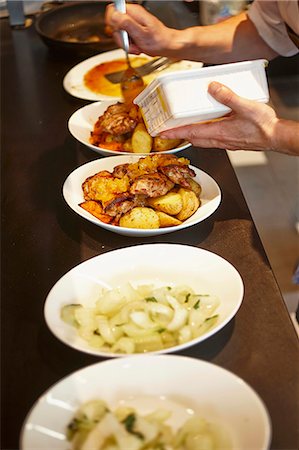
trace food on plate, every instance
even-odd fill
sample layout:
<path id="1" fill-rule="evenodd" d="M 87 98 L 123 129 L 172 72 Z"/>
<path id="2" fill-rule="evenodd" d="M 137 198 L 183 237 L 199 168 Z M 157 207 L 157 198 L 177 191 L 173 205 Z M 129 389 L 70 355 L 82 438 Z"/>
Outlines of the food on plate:
<path id="1" fill-rule="evenodd" d="M 113 84 L 104 76 L 110 73 L 121 71 L 125 71 L 127 68 L 127 63 L 126 59 L 122 58 L 123 59 L 117 59 L 110 61 L 104 62 L 95 66 L 87 72 L 84 76 L 84 85 L 91 91 L 96 93 L 114 97 L 122 97 L 121 91 L 120 84 Z M 131 55 L 130 60 L 131 65 L 135 68 L 147 62 L 148 58 L 139 56 L 133 57 Z"/>
<path id="2" fill-rule="evenodd" d="M 149 229 L 178 225 L 193 215 L 200 206 L 201 202 L 199 196 L 201 192 L 201 187 L 193 178 L 196 174 L 189 166 L 189 160 L 185 158 L 178 158 L 174 155 L 168 154 L 155 154 L 141 158 L 135 163 L 128 163 L 115 166 L 112 172 L 103 170 L 87 178 L 82 185 L 84 200 L 80 206 L 103 222 L 130 228 Z"/>
<path id="3" fill-rule="evenodd" d="M 169 215 L 165 213 L 160 211 L 156 211 L 156 213 L 158 216 L 160 224 L 160 228 L 171 227 L 175 226 L 180 225 L 183 223 L 175 217 Z"/>
<path id="4" fill-rule="evenodd" d="M 150 205 L 156 210 L 166 213 L 166 214 L 175 216 L 175 215 L 179 214 L 183 207 L 183 200 L 181 195 L 177 192 L 168 192 L 168 193 L 162 196 L 155 198 L 151 198 L 148 200 L 148 204 Z"/>
<path id="5" fill-rule="evenodd" d="M 182 207 L 181 211 L 177 214 L 177 218 L 182 221 L 183 221 L 192 216 L 199 206 L 199 200 L 195 193 L 191 190 L 188 190 L 184 188 L 180 188 L 178 192 L 182 200 Z"/>
<path id="6" fill-rule="evenodd" d="M 146 129 L 145 125 L 141 122 L 136 125 L 136 126 L 133 132 L 131 140 L 132 146 L 132 151 L 135 153 L 150 153 L 152 149 L 153 138 L 150 136 Z"/>
<path id="7" fill-rule="evenodd" d="M 149 229 L 158 229 L 160 226 L 160 222 L 159 217 L 153 209 L 145 207 L 135 207 L 121 217 L 119 222 L 119 226 L 124 227 L 130 228 Z"/>
<path id="8" fill-rule="evenodd" d="M 170 150 L 171 149 L 178 147 L 182 141 L 181 139 L 167 139 L 156 136 L 153 141 L 153 151 L 157 151 L 157 152 Z"/>
<path id="9" fill-rule="evenodd" d="M 155 287 L 151 285 L 141 285 L 135 288 L 129 283 L 111 290 L 103 290 L 90 307 L 79 304 L 69 304 L 62 307 L 61 318 L 68 324 L 75 327 L 80 337 L 86 341 L 90 346 L 104 352 L 130 354 L 161 350 L 188 342 L 200 336 L 210 330 L 218 321 L 216 310 L 219 305 L 219 300 L 214 296 L 205 293 L 195 293 L 193 289 L 187 286 L 173 286 Z"/>
<path id="10" fill-rule="evenodd" d="M 229 436 L 223 426 L 209 421 L 199 416 L 195 415 L 189 418 L 175 431 L 167 422 L 172 415 L 171 411 L 164 409 L 157 409 L 146 414 L 141 414 L 128 404 L 119 406 L 113 410 L 101 399 L 94 399 L 86 402 L 81 405 L 68 425 L 66 432 L 67 440 L 72 444 L 72 450 L 192 450 L 227 450 L 231 448 Z"/>
<path id="11" fill-rule="evenodd" d="M 184 141 L 180 139 L 170 139 L 152 138 L 147 131 L 140 111 L 138 105 L 123 103 L 120 102 L 108 107 L 102 116 L 99 117 L 95 124 L 90 136 L 90 143 L 95 146 L 121 152 L 141 153 L 160 152 L 169 150 L 177 147 Z"/>

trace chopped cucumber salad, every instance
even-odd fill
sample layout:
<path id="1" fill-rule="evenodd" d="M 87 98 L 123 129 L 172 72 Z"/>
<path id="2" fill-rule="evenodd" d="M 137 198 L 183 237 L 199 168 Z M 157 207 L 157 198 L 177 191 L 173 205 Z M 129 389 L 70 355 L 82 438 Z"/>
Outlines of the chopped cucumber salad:
<path id="1" fill-rule="evenodd" d="M 231 449 L 231 444 L 227 433 L 222 426 L 217 425 L 195 415 L 189 418 L 175 433 L 167 423 L 167 419 L 172 415 L 169 411 L 158 409 L 146 415 L 139 415 L 135 409 L 125 406 L 120 407 L 112 412 L 103 400 L 92 400 L 82 405 L 67 427 L 67 438 L 71 445 L 72 450 L 225 450 Z"/>
<path id="2" fill-rule="evenodd" d="M 218 298 L 205 293 L 195 293 L 189 286 L 180 286 L 174 287 L 168 286 L 156 288 L 152 285 L 143 285 L 135 287 L 128 283 L 120 287 L 102 292 L 92 308 L 78 304 L 68 304 L 61 308 L 61 318 L 70 325 L 76 328 L 79 335 L 84 340 L 92 347 L 104 352 L 124 354 L 142 353 L 160 350 L 186 343 L 204 334 L 217 324 L 218 318 L 217 309 L 220 303 Z"/>

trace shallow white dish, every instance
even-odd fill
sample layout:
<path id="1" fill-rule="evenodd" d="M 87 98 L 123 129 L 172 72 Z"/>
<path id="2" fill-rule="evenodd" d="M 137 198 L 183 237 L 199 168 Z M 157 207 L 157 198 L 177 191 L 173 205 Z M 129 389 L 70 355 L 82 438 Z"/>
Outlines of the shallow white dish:
<path id="1" fill-rule="evenodd" d="M 85 74 L 94 67 L 99 64 L 117 59 L 125 58 L 125 52 L 121 49 L 111 51 L 102 53 L 85 60 L 73 67 L 64 77 L 63 84 L 64 89 L 71 95 L 75 97 L 93 101 L 102 100 L 116 100 L 120 101 L 122 97 L 115 97 L 93 92 L 85 86 L 84 79 Z M 155 78 L 156 74 L 166 73 L 171 71 L 184 70 L 191 68 L 200 68 L 203 64 L 200 62 L 186 61 L 184 60 L 173 64 L 168 68 L 157 71 L 153 74 L 150 75 L 151 79 Z M 138 56 L 152 59 L 146 55 L 142 54 Z M 130 55 L 133 57 L 137 55 Z"/>
<path id="2" fill-rule="evenodd" d="M 221 199 L 221 192 L 219 187 L 215 180 L 206 173 L 196 167 L 190 166 L 196 174 L 195 180 L 200 183 L 202 188 L 201 199 L 202 204 L 194 214 L 188 219 L 184 221 L 181 225 L 156 229 L 139 229 L 127 228 L 104 223 L 78 205 L 84 201 L 82 185 L 86 178 L 95 174 L 100 171 L 105 170 L 112 171 L 115 166 L 120 164 L 137 162 L 140 158 L 140 155 L 130 155 L 113 156 L 92 161 L 85 164 L 74 170 L 67 178 L 63 186 L 63 196 L 68 205 L 79 215 L 89 221 L 105 229 L 122 235 L 131 236 L 141 236 L 145 237 L 164 234 L 181 230 L 201 222 L 212 214 L 219 206 Z"/>
<path id="3" fill-rule="evenodd" d="M 216 325 L 206 333 L 186 343 L 165 349 L 155 353 L 167 353 L 180 350 L 203 341 L 213 335 L 225 326 L 236 314 L 242 302 L 244 290 L 242 279 L 236 269 L 227 261 L 214 253 L 194 247 L 176 244 L 146 244 L 115 250 L 95 257 L 78 265 L 63 276 L 54 286 L 48 295 L 45 304 L 44 313 L 46 322 L 49 328 L 55 336 L 67 345 L 80 351 L 99 356 L 107 356 L 111 357 L 120 356 L 120 354 L 102 352 L 89 346 L 86 341 L 79 337 L 76 329 L 62 321 L 60 316 L 61 308 L 66 304 L 78 303 L 88 306 L 93 306 L 103 288 L 112 289 L 129 282 L 135 287 L 146 284 L 152 284 L 156 287 L 186 285 L 192 288 L 197 292 L 205 292 L 219 298 L 220 304 L 215 312 L 220 315 Z"/>
<path id="4" fill-rule="evenodd" d="M 90 134 L 93 130 L 95 124 L 99 117 L 99 116 L 103 115 L 107 108 L 111 105 L 116 103 L 116 101 L 111 101 L 107 102 L 95 102 L 85 106 L 79 109 L 73 113 L 68 122 L 68 127 L 70 132 L 74 138 L 94 151 L 101 155 L 106 156 L 117 155 L 119 156 L 123 154 L 122 152 L 110 150 L 100 147 L 95 146 L 89 142 Z M 179 146 L 173 149 L 163 152 L 158 153 L 175 153 L 185 149 L 191 146 L 191 143 L 185 142 Z M 142 156 L 142 153 L 138 154 Z"/>
<path id="5" fill-rule="evenodd" d="M 26 418 L 21 432 L 20 443 L 21 450 L 68 450 L 70 446 L 65 438 L 65 430 L 74 413 L 83 402 L 98 398 L 105 400 L 111 409 L 125 404 L 137 409 L 142 415 L 159 408 L 169 410 L 173 413 L 168 422 L 175 430 L 194 413 L 214 423 L 218 424 L 226 430 L 232 441 L 232 450 L 265 450 L 270 446 L 271 432 L 271 424 L 268 413 L 261 399 L 251 387 L 240 378 L 225 369 L 207 362 L 186 357 L 173 355 L 144 355 L 140 356 L 107 361 L 92 365 L 75 372 L 57 383 L 44 393 L 35 404 Z"/>

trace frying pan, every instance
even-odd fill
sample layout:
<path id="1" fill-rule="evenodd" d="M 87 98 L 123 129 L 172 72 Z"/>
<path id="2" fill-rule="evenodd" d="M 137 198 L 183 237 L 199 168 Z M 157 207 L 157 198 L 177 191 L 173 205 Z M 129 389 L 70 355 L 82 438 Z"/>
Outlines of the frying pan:
<path id="1" fill-rule="evenodd" d="M 105 24 L 104 20 L 105 8 L 110 1 L 98 1 L 65 2 L 67 4 L 59 4 L 47 11 L 40 14 L 35 21 L 35 27 L 37 32 L 46 45 L 52 50 L 60 52 L 85 56 L 91 55 L 118 48 L 112 37 L 105 33 Z"/>

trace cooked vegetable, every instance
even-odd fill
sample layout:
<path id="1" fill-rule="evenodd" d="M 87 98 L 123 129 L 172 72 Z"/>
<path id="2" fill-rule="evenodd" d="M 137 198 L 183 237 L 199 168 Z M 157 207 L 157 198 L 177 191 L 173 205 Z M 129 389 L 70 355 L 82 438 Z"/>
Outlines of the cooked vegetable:
<path id="1" fill-rule="evenodd" d="M 123 149 L 125 152 L 132 153 L 133 151 L 132 143 L 132 139 L 130 138 L 124 142 Z"/>
<path id="2" fill-rule="evenodd" d="M 82 305 L 78 304 L 67 304 L 69 305 L 65 305 L 61 310 L 61 319 L 66 323 L 75 327 L 79 327 L 77 326 L 79 325 L 75 318 L 75 313 L 76 309 L 81 308 L 82 308 Z"/>
<path id="3" fill-rule="evenodd" d="M 180 225 L 182 224 L 182 221 L 179 220 L 175 217 L 169 215 L 165 213 L 160 211 L 156 211 L 157 216 L 158 215 L 160 223 L 160 228 L 162 228 Z"/>
<path id="4" fill-rule="evenodd" d="M 153 140 L 153 151 L 159 152 L 168 150 L 173 149 L 179 146 L 183 141 L 182 139 L 165 139 L 158 136 L 155 136 Z"/>
<path id="5" fill-rule="evenodd" d="M 199 208 L 200 204 L 199 200 L 194 192 L 183 188 L 180 188 L 178 192 L 182 198 L 183 206 L 181 210 L 177 215 L 177 219 L 183 221 L 192 216 L 196 211 Z"/>
<path id="6" fill-rule="evenodd" d="M 156 198 L 152 198 L 148 199 L 148 204 L 154 208 L 155 210 L 163 212 L 170 215 L 176 215 L 182 210 L 183 206 L 183 201 L 182 197 L 179 193 L 173 192 L 168 192 L 168 193 L 162 196 Z"/>
<path id="7" fill-rule="evenodd" d="M 105 223 L 109 223 L 112 221 L 112 217 L 104 213 L 103 210 L 102 205 L 97 201 L 90 200 L 88 201 L 82 202 L 79 206 L 81 207 L 100 220 Z"/>
<path id="8" fill-rule="evenodd" d="M 187 342 L 205 333 L 213 327 L 218 322 L 218 316 L 215 312 L 219 303 L 218 299 L 207 294 L 196 294 L 190 287 L 184 286 L 155 288 L 150 285 L 144 285 L 134 288 L 128 283 L 123 286 L 108 291 L 104 291 L 92 307 L 86 307 L 82 305 L 70 305 L 64 306 L 61 313 L 64 318 L 67 314 L 66 322 L 76 328 L 80 337 L 86 341 L 91 346 L 105 352 L 122 353 L 127 354 L 161 350 L 173 346 Z"/>
<path id="9" fill-rule="evenodd" d="M 71 442 L 72 450 L 199 450 L 229 450 L 231 446 L 230 438 L 225 428 L 208 421 L 196 415 L 186 420 L 175 433 L 166 422 L 172 414 L 168 410 L 157 410 L 142 416 L 133 408 L 126 406 L 120 406 L 112 413 L 103 400 L 94 400 L 83 404 L 67 427 L 67 439 Z"/>
<path id="10" fill-rule="evenodd" d="M 134 153 L 150 153 L 150 152 L 152 148 L 152 143 L 153 139 L 149 134 L 146 129 L 145 125 L 142 123 L 138 123 L 133 132 L 131 142 L 132 140 L 132 149 Z"/>
<path id="11" fill-rule="evenodd" d="M 193 179 L 190 177 L 189 176 L 188 181 L 191 187 L 191 189 L 196 195 L 199 198 L 202 191 L 202 189 L 199 183 L 198 183 Z"/>
<path id="12" fill-rule="evenodd" d="M 122 227 L 142 229 L 155 229 L 159 228 L 160 224 L 159 218 L 157 214 L 153 209 L 144 207 L 135 207 L 121 217 L 119 222 L 119 226 Z"/>

